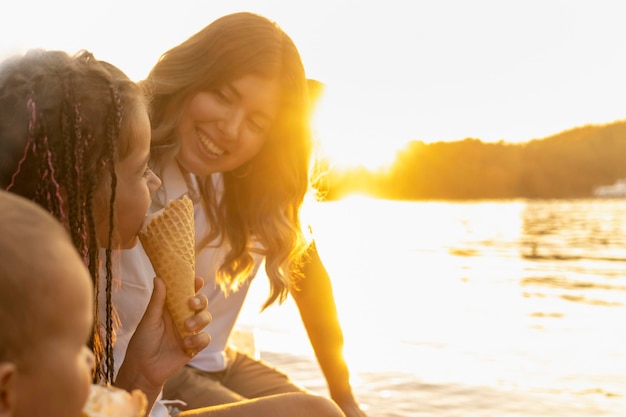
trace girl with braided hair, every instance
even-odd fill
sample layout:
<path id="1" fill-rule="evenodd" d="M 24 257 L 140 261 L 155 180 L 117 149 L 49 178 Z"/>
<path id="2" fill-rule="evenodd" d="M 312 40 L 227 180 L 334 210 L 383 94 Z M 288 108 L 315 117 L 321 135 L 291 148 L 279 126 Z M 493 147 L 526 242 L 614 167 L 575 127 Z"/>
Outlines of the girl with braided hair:
<path id="1" fill-rule="evenodd" d="M 149 123 L 145 98 L 139 88 L 114 66 L 97 60 L 89 52 L 82 52 L 73 57 L 62 51 L 33 50 L 24 55 L 6 60 L 0 68 L 0 186 L 6 190 L 23 196 L 43 206 L 64 224 L 74 244 L 90 272 L 95 288 L 94 326 L 91 344 L 95 354 L 94 381 L 105 383 L 114 383 L 128 389 L 141 388 L 153 402 L 160 391 L 146 385 L 132 386 L 127 375 L 143 372 L 143 359 L 131 354 L 117 380 L 113 381 L 113 308 L 111 300 L 113 277 L 111 262 L 113 249 L 133 247 L 137 241 L 137 236 L 150 202 L 150 194 L 160 186 L 160 180 L 147 166 L 149 155 Z M 166 350 L 142 353 L 167 354 L 170 372 L 189 360 L 174 333 L 161 332 L 149 336 L 164 338 Z M 205 297 L 198 296 L 195 320 L 205 324 L 209 322 Z M 195 350 L 208 344 L 208 334 L 201 333 L 186 340 Z M 103 262 L 105 274 L 100 275 L 101 247 L 105 256 Z M 139 335 L 152 329 L 145 326 L 137 330 Z M 98 288 L 105 288 L 105 294 L 98 294 Z M 165 379 L 156 374 L 147 376 Z M 99 317 L 99 311 L 104 311 L 104 317 Z"/>
<path id="2" fill-rule="evenodd" d="M 90 273 L 95 289 L 94 323 L 90 342 L 95 358 L 94 382 L 114 384 L 129 391 L 140 388 L 147 396 L 151 416 L 168 415 L 165 407 L 158 400 L 165 380 L 189 361 L 188 351 L 197 352 L 209 344 L 209 335 L 201 330 L 210 322 L 206 297 L 200 294 L 190 299 L 190 306 L 196 313 L 185 323 L 193 335 L 180 340 L 165 306 L 165 285 L 159 278 L 153 278 L 153 291 L 128 344 L 125 356 L 116 364 L 112 352 L 117 308 L 112 297 L 114 280 L 113 255 L 136 245 L 137 237 L 150 203 L 150 196 L 162 183 L 148 167 L 150 152 L 150 126 L 146 100 L 142 90 L 117 68 L 84 52 L 71 56 L 61 51 L 32 50 L 23 55 L 5 60 L 0 66 L 0 187 L 34 201 L 54 215 L 65 227 Z M 199 409 L 189 415 L 207 416 L 292 415 L 303 407 L 314 415 L 340 416 L 339 411 L 327 400 L 307 395 L 293 395 L 284 403 L 292 406 L 277 410 L 275 397 L 228 407 Z M 197 278 L 196 287 L 202 287 L 202 280 Z"/>

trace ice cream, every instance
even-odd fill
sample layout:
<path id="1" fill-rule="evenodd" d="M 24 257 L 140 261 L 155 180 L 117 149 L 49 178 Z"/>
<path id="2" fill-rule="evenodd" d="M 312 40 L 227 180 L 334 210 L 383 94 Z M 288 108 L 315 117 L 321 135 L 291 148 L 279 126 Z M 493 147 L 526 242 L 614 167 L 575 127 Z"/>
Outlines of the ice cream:
<path id="1" fill-rule="evenodd" d="M 184 321 L 193 315 L 194 311 L 189 306 L 189 299 L 195 295 L 195 251 L 193 202 L 186 195 L 179 199 L 169 201 L 165 208 L 146 217 L 142 228 L 139 234 L 140 241 L 154 268 L 156 275 L 165 282 L 167 291 L 166 305 L 181 337 L 191 334 L 184 326 Z"/>

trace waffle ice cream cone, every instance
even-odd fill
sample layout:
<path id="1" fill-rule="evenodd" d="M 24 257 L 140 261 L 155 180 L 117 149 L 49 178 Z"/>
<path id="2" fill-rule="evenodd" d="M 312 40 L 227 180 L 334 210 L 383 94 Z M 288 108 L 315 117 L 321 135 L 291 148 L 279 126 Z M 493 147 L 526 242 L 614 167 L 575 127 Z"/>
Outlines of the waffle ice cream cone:
<path id="1" fill-rule="evenodd" d="M 134 390 L 130 393 L 124 390 L 107 385 L 101 385 L 93 384 L 90 389 L 88 399 L 81 413 L 81 417 L 142 417 L 146 414 L 147 402 L 145 394 L 139 390 Z"/>
<path id="2" fill-rule="evenodd" d="M 184 321 L 195 313 L 189 306 L 189 299 L 195 295 L 195 263 L 194 214 L 192 202 L 186 194 L 183 198 L 176 200 L 171 200 L 165 208 L 146 217 L 143 227 L 139 233 L 139 237 L 144 249 L 150 260 L 158 277 L 165 282 L 167 291 L 166 305 L 181 337 L 191 334 L 184 326 Z"/>

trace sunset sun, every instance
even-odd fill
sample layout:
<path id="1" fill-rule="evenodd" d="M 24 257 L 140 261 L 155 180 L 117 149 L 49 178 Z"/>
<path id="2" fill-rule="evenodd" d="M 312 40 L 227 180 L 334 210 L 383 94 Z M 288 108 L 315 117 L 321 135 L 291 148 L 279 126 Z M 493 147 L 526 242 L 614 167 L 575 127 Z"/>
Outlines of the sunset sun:
<path id="1" fill-rule="evenodd" d="M 344 99 L 332 86 L 324 86 L 322 91 L 316 99 L 312 121 L 313 135 L 318 144 L 321 156 L 326 159 L 334 166 L 340 169 L 363 167 L 369 170 L 384 169 L 392 164 L 398 152 L 406 141 L 392 141 L 390 137 L 379 136 L 367 129 L 368 120 L 364 115 L 360 115 L 354 110 L 358 107 L 358 103 L 351 102 L 349 97 Z"/>

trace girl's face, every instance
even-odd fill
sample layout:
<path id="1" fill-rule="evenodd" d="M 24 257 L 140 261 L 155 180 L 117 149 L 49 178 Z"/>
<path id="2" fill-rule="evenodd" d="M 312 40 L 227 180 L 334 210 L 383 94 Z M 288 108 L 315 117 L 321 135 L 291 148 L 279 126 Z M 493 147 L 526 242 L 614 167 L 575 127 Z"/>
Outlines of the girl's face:
<path id="1" fill-rule="evenodd" d="M 138 237 L 137 236 L 151 203 L 151 194 L 161 186 L 161 180 L 147 167 L 150 155 L 150 141 L 151 133 L 149 117 L 146 111 L 142 106 L 141 111 L 136 111 L 133 120 L 135 121 L 131 129 L 129 141 L 129 151 L 126 157 L 117 164 L 116 171 L 118 180 L 115 206 L 117 233 L 120 239 L 121 248 L 130 248 L 136 245 Z"/>
<path id="2" fill-rule="evenodd" d="M 206 176 L 216 172 L 226 172 L 236 169 L 252 159 L 261 149 L 279 111 L 280 95 L 280 86 L 276 80 L 264 78 L 254 75 L 247 75 L 228 83 L 215 91 L 199 92 L 192 96 L 185 109 L 176 130 L 180 140 L 179 163 L 188 171 L 199 176 Z"/>
<path id="3" fill-rule="evenodd" d="M 132 115 L 133 124 L 130 129 L 128 143 L 129 149 L 125 157 L 116 164 L 117 183 L 115 201 L 115 229 L 113 246 L 118 246 L 124 249 L 131 248 L 136 245 L 138 239 L 137 235 L 142 225 L 143 221 L 151 203 L 151 194 L 161 186 L 161 180 L 147 167 L 150 155 L 150 121 L 146 110 L 143 105 L 138 106 Z M 103 216 L 98 224 L 98 240 L 103 244 L 108 241 L 108 235 L 109 227 L 108 216 Z M 108 196 L 101 200 L 108 207 Z"/>

